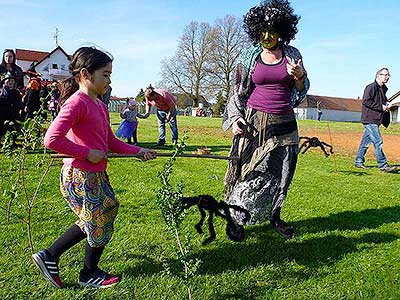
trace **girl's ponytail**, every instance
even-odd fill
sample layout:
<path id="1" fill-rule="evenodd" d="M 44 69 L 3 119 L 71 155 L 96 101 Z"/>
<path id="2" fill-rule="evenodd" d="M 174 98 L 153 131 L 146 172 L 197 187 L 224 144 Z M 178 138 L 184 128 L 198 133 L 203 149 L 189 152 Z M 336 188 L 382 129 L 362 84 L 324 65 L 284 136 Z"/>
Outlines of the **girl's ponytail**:
<path id="1" fill-rule="evenodd" d="M 59 98 L 59 101 L 57 110 L 59 111 L 61 107 L 70 96 L 76 92 L 79 88 L 79 86 L 74 76 L 72 76 L 66 79 L 61 82 L 61 94 Z"/>

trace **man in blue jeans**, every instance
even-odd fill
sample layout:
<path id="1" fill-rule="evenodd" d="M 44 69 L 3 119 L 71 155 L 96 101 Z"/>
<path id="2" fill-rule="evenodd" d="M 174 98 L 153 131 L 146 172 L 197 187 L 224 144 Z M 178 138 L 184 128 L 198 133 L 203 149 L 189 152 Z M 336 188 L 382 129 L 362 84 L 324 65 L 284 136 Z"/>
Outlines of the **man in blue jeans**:
<path id="1" fill-rule="evenodd" d="M 388 68 L 383 68 L 377 71 L 375 81 L 367 86 L 364 91 L 361 116 L 361 121 L 365 129 L 360 144 L 355 161 L 355 167 L 364 169 L 368 168 L 364 165 L 366 153 L 370 144 L 373 143 L 375 154 L 379 169 L 384 172 L 389 173 L 397 171 L 397 168 L 388 164 L 387 160 L 382 148 L 383 142 L 379 127 L 382 123 L 387 128 L 390 122 L 389 108 L 386 95 L 387 89 L 386 84 L 390 78 L 390 74 Z"/>
<path id="2" fill-rule="evenodd" d="M 176 143 L 178 139 L 178 132 L 176 116 L 177 112 L 176 113 L 175 99 L 173 95 L 167 91 L 162 89 L 155 89 L 150 86 L 145 90 L 146 108 L 146 113 L 143 117 L 148 118 L 150 113 L 151 106 L 156 106 L 157 110 L 157 115 L 159 130 L 159 137 L 157 145 L 161 146 L 165 144 L 166 136 L 166 131 L 165 124 L 168 123 L 170 124 L 172 139 L 172 144 Z"/>

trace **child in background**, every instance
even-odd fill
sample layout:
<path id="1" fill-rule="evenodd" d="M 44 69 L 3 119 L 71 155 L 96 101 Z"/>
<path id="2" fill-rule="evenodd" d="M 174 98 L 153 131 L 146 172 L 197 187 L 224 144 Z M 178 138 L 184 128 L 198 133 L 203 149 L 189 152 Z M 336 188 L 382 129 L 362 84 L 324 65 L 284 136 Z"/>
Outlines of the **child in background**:
<path id="1" fill-rule="evenodd" d="M 20 128 L 17 122 L 20 118 L 23 107 L 21 96 L 20 92 L 16 88 L 16 79 L 9 71 L 5 76 L 0 82 L 0 141 L 7 131 L 16 131 Z M 16 137 L 14 134 L 13 139 L 15 145 Z"/>
<path id="2" fill-rule="evenodd" d="M 52 117 L 52 120 L 54 120 L 57 115 L 57 111 L 60 93 L 58 89 L 56 81 L 51 84 L 50 91 L 50 98 L 48 108 L 51 113 Z"/>
<path id="3" fill-rule="evenodd" d="M 60 100 L 61 110 L 46 132 L 44 142 L 45 146 L 58 152 L 73 157 L 65 159 L 60 176 L 60 185 L 62 194 L 73 211 L 78 217 L 78 221 L 67 229 L 51 246 L 34 254 L 32 258 L 44 278 L 59 288 L 64 287 L 59 275 L 58 263 L 61 255 L 70 248 L 86 238 L 84 263 L 79 275 L 78 283 L 83 287 L 104 288 L 112 286 L 119 282 L 120 278 L 99 269 L 98 264 L 104 248 L 110 240 L 114 229 L 114 221 L 118 211 L 119 203 L 110 184 L 106 169 L 108 152 L 131 154 L 141 153 L 143 161 L 156 158 L 156 153 L 152 150 L 126 144 L 115 137 L 110 126 L 107 108 L 104 103 L 97 99 L 97 95 L 103 95 L 111 82 L 110 77 L 112 70 L 112 58 L 105 53 L 93 47 L 82 47 L 75 52 L 69 67 L 72 76 L 64 81 Z"/>
<path id="4" fill-rule="evenodd" d="M 137 118 L 144 118 L 144 116 L 139 113 L 137 109 L 137 102 L 133 99 L 128 100 L 128 107 L 123 110 L 120 115 L 123 120 L 120 125 L 116 132 L 116 137 L 123 138 L 127 139 L 128 144 L 132 144 L 132 136 L 133 140 L 135 146 L 137 143 L 137 130 L 138 122 Z"/>

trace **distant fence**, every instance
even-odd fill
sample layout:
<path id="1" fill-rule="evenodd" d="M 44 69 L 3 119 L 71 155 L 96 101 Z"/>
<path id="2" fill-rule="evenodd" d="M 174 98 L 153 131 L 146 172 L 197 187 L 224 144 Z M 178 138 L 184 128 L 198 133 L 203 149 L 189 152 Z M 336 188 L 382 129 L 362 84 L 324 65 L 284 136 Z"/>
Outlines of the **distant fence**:
<path id="1" fill-rule="evenodd" d="M 108 108 L 109 112 L 115 112 L 119 113 L 123 111 L 125 109 L 126 105 L 126 100 L 111 100 L 109 103 Z M 184 109 L 180 108 L 177 108 L 177 113 L 178 115 L 191 116 L 196 116 L 197 114 L 196 115 L 197 108 L 193 109 L 192 107 L 188 106 L 188 107 Z M 144 114 L 146 109 L 145 106 L 145 102 L 138 102 L 138 112 Z M 151 107 L 151 112 L 150 110 L 151 115 L 156 113 L 156 109 L 155 107 Z M 205 113 L 204 116 L 210 116 L 207 110 L 204 110 Z"/>
<path id="2" fill-rule="evenodd" d="M 109 103 L 108 108 L 109 112 L 116 112 L 120 113 L 121 112 L 126 108 L 126 101 L 124 100 L 111 100 Z M 145 113 L 145 103 L 143 102 L 138 102 L 138 111 L 141 113 Z"/>

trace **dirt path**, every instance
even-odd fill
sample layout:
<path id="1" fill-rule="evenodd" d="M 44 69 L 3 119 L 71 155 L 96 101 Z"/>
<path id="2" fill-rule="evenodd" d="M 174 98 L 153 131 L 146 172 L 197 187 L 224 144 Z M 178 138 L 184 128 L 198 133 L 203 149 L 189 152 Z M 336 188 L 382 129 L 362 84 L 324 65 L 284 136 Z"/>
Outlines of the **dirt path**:
<path id="1" fill-rule="evenodd" d="M 333 145 L 335 153 L 342 155 L 355 157 L 362 135 L 362 133 L 342 132 L 335 131 L 331 131 L 331 135 L 327 130 L 322 131 L 308 130 L 301 130 L 300 135 L 310 137 L 317 136 L 320 140 Z M 382 134 L 384 143 L 383 146 L 384 152 L 389 162 L 398 163 L 400 160 L 400 135 L 388 135 Z M 373 150 L 373 145 L 371 145 L 367 153 L 367 158 L 371 159 L 375 158 Z"/>

